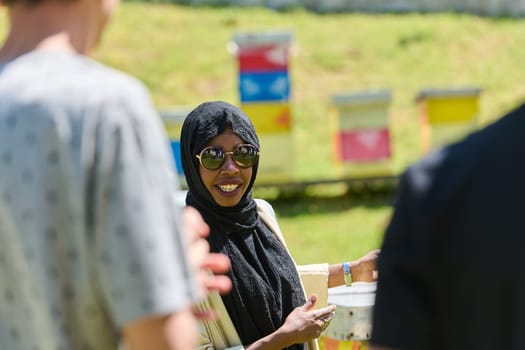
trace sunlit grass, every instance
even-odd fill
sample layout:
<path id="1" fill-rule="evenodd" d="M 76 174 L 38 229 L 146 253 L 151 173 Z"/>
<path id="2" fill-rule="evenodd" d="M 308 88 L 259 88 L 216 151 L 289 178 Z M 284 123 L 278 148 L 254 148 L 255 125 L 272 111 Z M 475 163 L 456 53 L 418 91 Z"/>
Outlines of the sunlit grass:
<path id="1" fill-rule="evenodd" d="M 391 213 L 390 202 L 383 198 L 352 200 L 351 195 L 336 198 L 312 199 L 307 199 L 294 203 L 277 201 L 273 203 L 278 215 L 282 231 L 286 234 L 287 242 L 297 262 L 301 264 L 320 262 L 338 263 L 345 260 L 358 258 L 367 251 L 380 246 L 384 230 Z"/>

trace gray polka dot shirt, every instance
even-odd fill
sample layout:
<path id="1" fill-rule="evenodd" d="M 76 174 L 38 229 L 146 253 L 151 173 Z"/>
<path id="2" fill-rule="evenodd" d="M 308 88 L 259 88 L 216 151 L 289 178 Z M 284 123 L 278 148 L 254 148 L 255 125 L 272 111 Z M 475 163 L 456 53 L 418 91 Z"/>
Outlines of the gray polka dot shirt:
<path id="1" fill-rule="evenodd" d="M 0 67 L 0 349 L 12 350 L 23 349 L 115 349 L 119 341 L 119 329 L 130 322 L 149 315 L 169 313 L 187 305 L 196 295 L 179 232 L 180 213 L 172 198 L 177 185 L 169 174 L 172 167 L 168 144 L 160 121 L 143 86 L 136 80 L 82 56 L 53 52 L 32 52 Z"/>

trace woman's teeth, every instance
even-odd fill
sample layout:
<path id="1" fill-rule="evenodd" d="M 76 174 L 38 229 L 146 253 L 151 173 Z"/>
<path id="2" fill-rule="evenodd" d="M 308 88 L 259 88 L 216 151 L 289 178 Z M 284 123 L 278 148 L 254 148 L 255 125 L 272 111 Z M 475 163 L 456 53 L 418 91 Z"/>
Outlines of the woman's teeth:
<path id="1" fill-rule="evenodd" d="M 226 192 L 232 192 L 238 188 L 240 186 L 237 184 L 230 184 L 226 185 L 218 185 L 221 191 Z"/>

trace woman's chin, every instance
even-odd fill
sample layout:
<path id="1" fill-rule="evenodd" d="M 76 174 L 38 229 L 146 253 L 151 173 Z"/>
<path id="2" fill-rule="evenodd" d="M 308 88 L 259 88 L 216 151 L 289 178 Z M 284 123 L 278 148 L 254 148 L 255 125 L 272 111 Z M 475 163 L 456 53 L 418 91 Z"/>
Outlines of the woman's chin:
<path id="1" fill-rule="evenodd" d="M 241 198 L 243 193 L 241 191 L 225 192 L 220 190 L 216 190 L 214 193 L 214 199 L 217 204 L 223 207 L 232 207 L 238 204 Z"/>

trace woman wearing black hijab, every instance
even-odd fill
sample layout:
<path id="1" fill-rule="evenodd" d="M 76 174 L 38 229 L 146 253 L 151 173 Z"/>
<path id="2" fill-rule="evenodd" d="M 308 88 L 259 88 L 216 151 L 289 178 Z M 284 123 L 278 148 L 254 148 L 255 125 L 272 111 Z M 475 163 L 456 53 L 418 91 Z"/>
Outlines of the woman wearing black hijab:
<path id="1" fill-rule="evenodd" d="M 230 318 L 242 345 L 250 349 L 268 348 L 275 349 L 303 349 L 305 343 L 318 337 L 327 325 L 336 306 L 329 306 L 315 310 L 317 299 L 315 295 L 307 297 L 296 266 L 285 245 L 270 205 L 266 202 L 252 199 L 251 190 L 258 170 L 259 141 L 251 121 L 240 109 L 228 103 L 218 101 L 202 103 L 186 117 L 181 134 L 181 146 L 182 164 L 188 186 L 187 205 L 196 207 L 210 227 L 209 243 L 213 252 L 221 252 L 229 256 L 232 266 L 229 273 L 233 286 L 231 293 L 221 297 L 227 314 L 220 314 L 219 319 Z M 324 264 L 325 288 L 345 284 L 344 267 L 348 278 L 350 273 L 355 280 L 374 280 L 373 274 L 378 251 L 373 251 L 356 262 L 333 265 Z M 228 347 L 215 341 L 214 332 L 207 326 L 208 338 L 214 348 Z"/>

